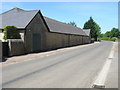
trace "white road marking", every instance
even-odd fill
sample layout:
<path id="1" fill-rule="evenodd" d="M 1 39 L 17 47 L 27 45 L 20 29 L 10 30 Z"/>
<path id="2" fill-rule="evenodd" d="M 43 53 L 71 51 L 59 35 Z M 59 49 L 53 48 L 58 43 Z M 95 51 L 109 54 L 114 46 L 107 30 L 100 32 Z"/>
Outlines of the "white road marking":
<path id="1" fill-rule="evenodd" d="M 114 57 L 115 45 L 115 43 L 114 43 L 110 53 L 108 58 L 111 59 Z"/>
<path id="2" fill-rule="evenodd" d="M 111 63 L 114 56 L 115 44 L 115 42 L 112 47 L 108 58 L 104 64 L 104 65 L 98 76 L 95 81 L 93 85 L 91 86 L 94 88 L 105 88 L 105 81 L 108 74 Z"/>

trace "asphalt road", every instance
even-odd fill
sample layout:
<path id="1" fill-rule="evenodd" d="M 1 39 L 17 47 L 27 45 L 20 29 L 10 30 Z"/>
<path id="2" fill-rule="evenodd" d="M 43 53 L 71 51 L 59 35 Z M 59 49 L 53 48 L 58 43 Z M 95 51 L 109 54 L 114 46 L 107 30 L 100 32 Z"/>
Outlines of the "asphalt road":
<path id="1" fill-rule="evenodd" d="M 38 58 L 33 60 L 5 66 L 4 65 L 2 69 L 3 71 L 3 80 L 2 84 L 3 88 L 91 88 L 91 85 L 94 83 L 95 79 L 103 66 L 103 64 L 106 60 L 107 59 L 110 52 L 111 48 L 113 44 L 112 42 L 107 42 L 103 41 L 101 42 L 96 44 L 85 46 L 87 47 L 78 48 L 67 50 L 48 56 Z M 113 88 L 117 87 L 112 82 Z M 115 77 L 116 73 L 113 77 Z"/>

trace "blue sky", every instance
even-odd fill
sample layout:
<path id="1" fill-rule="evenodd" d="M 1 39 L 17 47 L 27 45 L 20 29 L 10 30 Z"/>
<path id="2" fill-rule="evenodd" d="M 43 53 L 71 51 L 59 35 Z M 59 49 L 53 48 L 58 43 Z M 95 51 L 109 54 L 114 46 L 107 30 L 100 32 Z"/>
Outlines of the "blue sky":
<path id="1" fill-rule="evenodd" d="M 76 22 L 77 26 L 81 28 L 83 28 L 84 23 L 87 21 L 88 21 L 89 17 L 92 16 L 94 20 L 101 28 L 101 32 L 104 33 L 107 31 L 111 30 L 114 27 L 118 28 L 118 3 L 116 2 L 4 2 L 6 3 L 2 3 L 2 8 L 0 12 L 1 13 L 11 9 L 15 7 L 21 8 L 27 10 L 41 10 L 41 11 L 43 15 L 53 19 L 55 19 L 62 22 L 68 22 L 72 21 Z"/>

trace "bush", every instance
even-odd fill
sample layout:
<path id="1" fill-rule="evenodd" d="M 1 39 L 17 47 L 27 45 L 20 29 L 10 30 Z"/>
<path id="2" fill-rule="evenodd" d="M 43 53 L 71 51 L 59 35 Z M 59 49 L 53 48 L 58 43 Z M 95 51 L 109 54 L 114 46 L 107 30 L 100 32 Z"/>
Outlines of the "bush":
<path id="1" fill-rule="evenodd" d="M 116 41 L 116 37 L 113 37 L 109 40 L 113 41 Z"/>
<path id="2" fill-rule="evenodd" d="M 90 39 L 93 41 L 95 41 L 95 39 L 93 38 Z"/>
<path id="3" fill-rule="evenodd" d="M 3 34 L 4 34 L 3 39 L 6 40 L 7 40 L 7 38 L 6 31 L 4 29 Z"/>
<path id="4" fill-rule="evenodd" d="M 91 38 L 91 43 L 94 43 L 95 39 L 93 38 Z"/>
<path id="5" fill-rule="evenodd" d="M 116 37 L 111 37 L 113 38 L 107 37 L 102 37 L 101 40 L 111 41 L 115 41 L 116 39 Z"/>
<path id="6" fill-rule="evenodd" d="M 9 26 L 5 26 L 3 32 L 4 36 L 3 37 L 4 40 L 11 39 L 20 39 L 20 35 L 19 32 L 16 27 L 12 25 L 7 25 Z"/>
<path id="7" fill-rule="evenodd" d="M 101 40 L 109 40 L 109 37 L 102 37 Z"/>

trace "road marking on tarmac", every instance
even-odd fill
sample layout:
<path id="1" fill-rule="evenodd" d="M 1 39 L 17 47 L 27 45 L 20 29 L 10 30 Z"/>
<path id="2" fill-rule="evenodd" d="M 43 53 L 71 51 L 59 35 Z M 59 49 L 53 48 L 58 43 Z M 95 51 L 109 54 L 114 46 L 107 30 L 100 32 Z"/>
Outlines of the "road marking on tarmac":
<path id="1" fill-rule="evenodd" d="M 105 81 L 108 74 L 111 63 L 114 56 L 115 44 L 115 42 L 112 47 L 108 58 L 104 64 L 103 68 L 102 69 L 98 75 L 98 76 L 95 81 L 93 85 L 92 84 L 92 88 L 105 88 Z"/>

